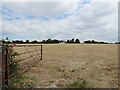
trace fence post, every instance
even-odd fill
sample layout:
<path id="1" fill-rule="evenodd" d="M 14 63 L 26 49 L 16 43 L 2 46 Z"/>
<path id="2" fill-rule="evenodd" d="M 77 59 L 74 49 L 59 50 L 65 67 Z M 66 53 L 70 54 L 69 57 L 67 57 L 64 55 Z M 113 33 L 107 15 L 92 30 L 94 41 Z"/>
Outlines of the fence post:
<path id="1" fill-rule="evenodd" d="M 4 88 L 5 84 L 5 63 L 4 50 L 4 46 L 2 46 L 2 88 Z"/>
<path id="2" fill-rule="evenodd" d="M 8 59 L 9 61 L 8 55 L 9 57 L 8 51 L 9 47 L 10 46 L 6 45 L 6 50 L 5 61 L 6 59 L 5 64 L 5 68 L 6 66 L 5 71 L 5 85 L 8 86 L 9 84 L 9 63 Z"/>
<path id="3" fill-rule="evenodd" d="M 41 46 L 41 61 L 42 59 L 42 44 Z"/>

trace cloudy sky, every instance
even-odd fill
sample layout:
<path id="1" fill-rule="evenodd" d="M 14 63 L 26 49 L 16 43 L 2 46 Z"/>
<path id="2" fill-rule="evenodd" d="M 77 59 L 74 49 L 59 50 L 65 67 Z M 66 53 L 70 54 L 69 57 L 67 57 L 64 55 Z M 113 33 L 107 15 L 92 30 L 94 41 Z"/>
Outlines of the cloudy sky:
<path id="1" fill-rule="evenodd" d="M 3 16 L 0 19 L 1 26 L 2 30 L 1 35 L 2 33 L 2 38 L 9 37 L 12 39 L 18 39 L 27 40 L 25 39 L 34 40 L 41 40 L 50 38 L 53 39 L 58 39 L 65 40 L 73 38 L 77 38 L 81 41 L 94 39 L 95 40 L 103 41 L 114 42 L 118 41 L 118 0 L 90 0 L 73 0 L 62 0 L 61 1 L 55 0 L 49 0 L 49 2 L 46 0 L 42 1 L 36 0 L 29 0 L 29 3 L 28 0 L 3 0 L 5 1 L 1 3 L 0 10 L 0 16 Z"/>

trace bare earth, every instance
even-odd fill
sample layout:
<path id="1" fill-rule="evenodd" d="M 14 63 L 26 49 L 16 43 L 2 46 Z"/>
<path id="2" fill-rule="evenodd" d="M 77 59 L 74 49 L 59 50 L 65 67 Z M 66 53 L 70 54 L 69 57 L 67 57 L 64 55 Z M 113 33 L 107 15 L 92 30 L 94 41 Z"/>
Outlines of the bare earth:
<path id="1" fill-rule="evenodd" d="M 32 79 L 31 82 L 34 82 L 34 87 L 38 88 L 47 87 L 45 88 L 54 86 L 59 87 L 70 87 L 70 85 L 76 81 L 80 81 L 84 80 L 88 83 L 87 87 L 98 88 L 109 88 L 118 87 L 118 45 L 112 44 L 43 44 L 43 60 L 39 62 L 36 66 L 24 74 L 27 76 L 31 78 Z M 38 58 L 37 55 L 36 58 Z"/>

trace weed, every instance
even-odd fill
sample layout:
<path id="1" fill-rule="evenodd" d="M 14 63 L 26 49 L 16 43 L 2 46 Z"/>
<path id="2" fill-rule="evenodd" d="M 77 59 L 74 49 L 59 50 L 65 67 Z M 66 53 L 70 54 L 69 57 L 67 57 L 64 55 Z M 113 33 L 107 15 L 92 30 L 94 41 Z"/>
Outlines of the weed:
<path id="1" fill-rule="evenodd" d="M 78 80 L 74 82 L 67 87 L 74 88 L 87 88 L 88 86 L 88 82 L 85 80 L 79 81 L 81 80 Z"/>

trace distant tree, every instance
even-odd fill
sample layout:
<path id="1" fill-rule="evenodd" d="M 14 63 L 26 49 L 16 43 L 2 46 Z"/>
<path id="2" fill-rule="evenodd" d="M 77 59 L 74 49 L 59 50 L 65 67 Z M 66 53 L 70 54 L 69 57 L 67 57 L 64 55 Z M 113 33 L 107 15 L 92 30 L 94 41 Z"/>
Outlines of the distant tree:
<path id="1" fill-rule="evenodd" d="M 16 43 L 16 41 L 12 41 L 12 43 Z"/>
<path id="2" fill-rule="evenodd" d="M 67 43 L 71 42 L 69 41 L 71 40 L 67 40 Z"/>
<path id="3" fill-rule="evenodd" d="M 39 41 L 35 40 L 30 43 L 39 43 L 37 42 Z"/>
<path id="4" fill-rule="evenodd" d="M 12 41 L 12 43 L 15 43 L 21 44 L 25 43 L 21 40 L 15 40 L 17 41 Z"/>
<path id="5" fill-rule="evenodd" d="M 59 43 L 59 40 L 54 39 L 52 42 L 53 43 Z"/>
<path id="6" fill-rule="evenodd" d="M 65 41 L 61 40 L 59 42 L 61 43 Z"/>
<path id="7" fill-rule="evenodd" d="M 84 43 L 91 43 L 91 41 L 89 39 L 88 41 L 84 41 Z"/>
<path id="8" fill-rule="evenodd" d="M 2 44 L 2 40 L 0 40 L 0 46 Z"/>
<path id="9" fill-rule="evenodd" d="M 52 41 L 53 40 L 50 39 L 46 40 L 46 43 L 52 43 Z"/>
<path id="10" fill-rule="evenodd" d="M 66 43 L 70 43 L 70 41 L 68 39 Z"/>
<path id="11" fill-rule="evenodd" d="M 74 43 L 74 39 L 73 37 L 70 41 L 69 39 L 69 43 Z"/>
<path id="12" fill-rule="evenodd" d="M 12 43 L 9 41 L 7 41 L 7 43 Z"/>
<path id="13" fill-rule="evenodd" d="M 46 40 L 42 40 L 41 43 L 46 43 Z"/>
<path id="14" fill-rule="evenodd" d="M 3 39 L 2 38 L 2 43 L 6 43 L 7 42 Z"/>
<path id="15" fill-rule="evenodd" d="M 26 43 L 29 43 L 29 40 L 26 40 Z"/>
<path id="16" fill-rule="evenodd" d="M 8 37 L 4 40 L 9 40 L 9 37 Z"/>
<path id="17" fill-rule="evenodd" d="M 80 43 L 79 39 L 77 39 L 76 38 L 75 43 Z"/>
<path id="18" fill-rule="evenodd" d="M 115 44 L 120 44 L 120 42 L 116 42 Z"/>
<path id="19" fill-rule="evenodd" d="M 21 40 L 16 40 L 16 43 L 20 44 L 25 43 Z"/>
<path id="20" fill-rule="evenodd" d="M 72 38 L 71 43 L 74 43 L 74 38 Z"/>
<path id="21" fill-rule="evenodd" d="M 91 43 L 97 43 L 97 41 L 93 40 L 92 39 Z"/>
<path id="22" fill-rule="evenodd" d="M 88 41 L 84 41 L 84 43 L 88 43 L 99 44 L 109 44 L 106 42 L 100 42 L 93 40 L 90 41 L 89 39 Z"/>

